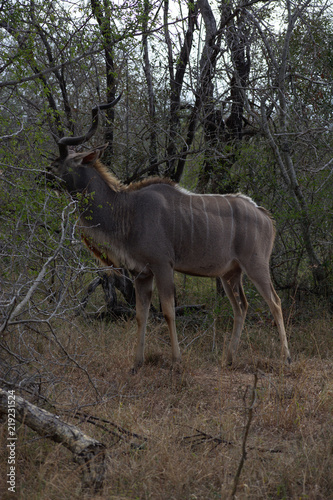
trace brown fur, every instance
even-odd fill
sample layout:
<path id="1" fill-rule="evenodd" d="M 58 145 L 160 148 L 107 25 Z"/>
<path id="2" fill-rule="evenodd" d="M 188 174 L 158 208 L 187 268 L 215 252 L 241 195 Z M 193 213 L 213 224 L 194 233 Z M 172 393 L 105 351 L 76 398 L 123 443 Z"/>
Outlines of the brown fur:
<path id="1" fill-rule="evenodd" d="M 166 178 L 154 177 L 150 177 L 137 182 L 133 182 L 128 185 L 123 184 L 120 180 L 118 180 L 99 160 L 95 162 L 93 166 L 110 188 L 117 192 L 132 191 L 136 191 L 153 184 L 167 184 L 173 186 L 177 184 L 170 179 Z"/>
<path id="2" fill-rule="evenodd" d="M 133 182 L 129 184 L 126 188 L 128 191 L 135 191 L 143 188 L 150 185 L 155 184 L 167 184 L 172 186 L 176 186 L 176 183 L 172 181 L 173 180 L 166 178 L 154 177 L 150 177 L 142 180 L 138 182 Z"/>
<path id="3" fill-rule="evenodd" d="M 100 175 L 109 187 L 113 190 L 117 192 L 124 191 L 126 188 L 126 186 L 114 176 L 112 174 L 98 159 L 93 165 L 93 167 Z"/>

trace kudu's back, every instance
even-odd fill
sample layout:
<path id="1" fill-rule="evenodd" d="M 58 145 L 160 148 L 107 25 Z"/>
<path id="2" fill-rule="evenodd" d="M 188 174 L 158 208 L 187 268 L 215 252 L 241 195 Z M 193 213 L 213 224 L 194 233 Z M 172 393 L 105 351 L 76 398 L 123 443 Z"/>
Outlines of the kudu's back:
<path id="1" fill-rule="evenodd" d="M 137 207 L 133 224 L 136 237 L 141 239 L 143 247 L 150 251 L 152 259 L 171 259 L 175 270 L 185 273 L 204 276 L 221 276 L 237 262 L 245 271 L 251 261 L 261 260 L 268 262 L 274 242 L 274 226 L 271 218 L 267 211 L 259 207 L 249 198 L 242 195 L 199 195 L 185 191 L 177 186 L 159 184 L 150 186 L 135 194 Z"/>

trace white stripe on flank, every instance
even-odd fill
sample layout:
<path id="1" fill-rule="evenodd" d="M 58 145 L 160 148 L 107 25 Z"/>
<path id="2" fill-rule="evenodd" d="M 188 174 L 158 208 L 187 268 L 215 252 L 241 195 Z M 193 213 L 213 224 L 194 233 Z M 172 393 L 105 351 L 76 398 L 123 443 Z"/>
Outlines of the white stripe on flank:
<path id="1" fill-rule="evenodd" d="M 201 199 L 203 204 L 203 210 L 205 214 L 206 220 L 206 247 L 208 246 L 209 242 L 209 232 L 210 234 L 209 227 L 209 219 L 208 214 L 206 209 L 205 196 L 206 195 L 201 195 Z"/>
<path id="2" fill-rule="evenodd" d="M 253 225 L 251 221 L 251 237 L 250 241 L 252 242 L 252 246 L 251 250 L 249 247 L 249 256 L 252 256 L 255 251 L 258 237 L 259 233 L 258 222 L 258 211 L 256 210 L 254 211 L 255 219 L 254 223 Z"/>
<path id="3" fill-rule="evenodd" d="M 218 216 L 221 226 L 221 233 L 223 233 L 224 226 L 223 222 L 223 218 L 220 213 L 220 205 L 217 197 L 214 198 L 216 204 Z"/>
<path id="4" fill-rule="evenodd" d="M 234 240 L 235 231 L 234 224 L 234 216 L 232 207 L 230 203 L 226 197 L 225 198 L 229 206 L 231 213 L 231 226 L 230 243 L 230 255 L 232 254 L 231 249 L 232 249 L 232 245 Z"/>
<path id="5" fill-rule="evenodd" d="M 183 218 L 182 205 L 181 207 L 182 201 L 180 197 L 179 201 L 179 205 L 178 207 L 179 217 L 177 221 L 176 219 L 176 224 L 179 225 L 180 244 L 180 248 L 182 246 L 182 242 L 183 238 L 182 239 L 183 234 L 182 223 Z"/>
<path id="6" fill-rule="evenodd" d="M 192 196 L 190 193 L 190 209 L 191 227 L 191 244 L 193 244 L 194 232 L 194 222 L 193 215 L 192 200 Z"/>
<path id="7" fill-rule="evenodd" d="M 244 212 L 242 209 L 242 214 L 244 213 L 244 217 L 243 216 L 244 224 L 242 224 L 242 239 L 244 247 L 246 245 L 246 241 L 248 229 L 248 224 L 246 221 L 246 217 L 247 213 L 251 207 L 252 209 L 253 207 L 254 206 L 250 207 L 248 203 L 246 203 L 247 200 L 242 197 L 239 199 L 244 203 L 241 205 L 241 209 L 243 205 L 244 206 Z"/>

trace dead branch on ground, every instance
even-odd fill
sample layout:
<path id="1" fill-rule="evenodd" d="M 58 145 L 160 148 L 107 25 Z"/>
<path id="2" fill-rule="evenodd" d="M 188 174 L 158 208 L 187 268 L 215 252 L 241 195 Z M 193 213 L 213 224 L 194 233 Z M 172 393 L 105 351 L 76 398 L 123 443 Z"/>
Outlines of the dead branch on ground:
<path id="1" fill-rule="evenodd" d="M 97 491 L 102 488 L 105 476 L 105 459 L 106 449 L 105 445 L 83 433 L 83 432 L 74 425 L 61 421 L 58 416 L 36 406 L 19 396 L 15 394 L 15 419 L 20 422 L 26 425 L 37 433 L 63 445 L 73 453 L 74 459 L 82 468 L 82 486 Z M 0 414 L 4 415 L 8 415 L 8 407 L 9 393 L 0 388 Z"/>
<path id="2" fill-rule="evenodd" d="M 242 453 L 238 468 L 234 480 L 233 487 L 230 498 L 233 500 L 235 497 L 240 477 L 245 461 L 247 457 L 246 446 L 247 441 L 252 420 L 254 407 L 256 400 L 256 391 L 258 379 L 258 375 L 257 370 L 254 376 L 254 383 L 252 389 L 252 394 L 250 406 L 248 410 L 248 417 L 244 433 L 242 444 Z"/>

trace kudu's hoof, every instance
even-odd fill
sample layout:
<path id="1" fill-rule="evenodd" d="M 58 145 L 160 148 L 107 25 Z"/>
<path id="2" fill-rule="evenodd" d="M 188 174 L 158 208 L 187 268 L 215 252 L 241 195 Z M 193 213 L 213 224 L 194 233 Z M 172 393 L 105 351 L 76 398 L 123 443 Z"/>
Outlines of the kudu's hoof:
<path id="1" fill-rule="evenodd" d="M 183 366 L 180 358 L 179 360 L 173 361 L 172 360 L 171 370 L 172 372 L 177 373 L 182 373 L 183 371 Z"/>
<path id="2" fill-rule="evenodd" d="M 234 359 L 233 359 L 232 355 L 228 354 L 223 361 L 223 365 L 227 367 L 232 367 L 234 363 Z"/>
<path id="3" fill-rule="evenodd" d="M 135 364 L 130 370 L 130 375 L 134 375 L 137 374 L 141 367 L 142 367 L 143 363 L 138 363 L 140 364 Z"/>

